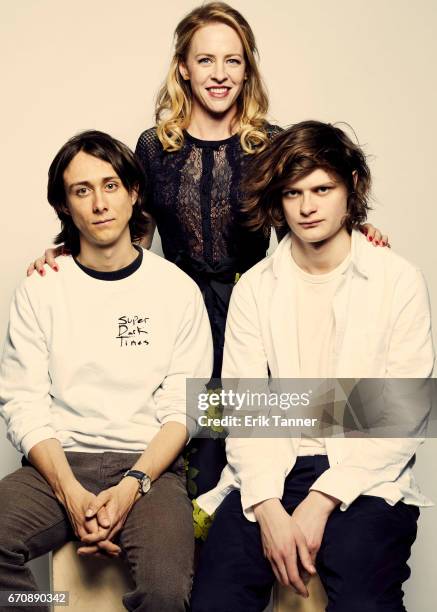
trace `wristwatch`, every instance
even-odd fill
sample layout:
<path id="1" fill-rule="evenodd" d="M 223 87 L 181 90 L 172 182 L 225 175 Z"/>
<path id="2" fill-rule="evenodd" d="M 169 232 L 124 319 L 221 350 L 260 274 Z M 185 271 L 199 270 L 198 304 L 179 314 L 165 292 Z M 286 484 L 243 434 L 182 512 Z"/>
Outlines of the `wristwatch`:
<path id="1" fill-rule="evenodd" d="M 146 494 L 150 490 L 151 484 L 151 478 L 145 473 L 138 470 L 128 470 L 124 473 L 123 478 L 130 476 L 138 480 L 139 486 L 139 493 L 142 495 Z"/>

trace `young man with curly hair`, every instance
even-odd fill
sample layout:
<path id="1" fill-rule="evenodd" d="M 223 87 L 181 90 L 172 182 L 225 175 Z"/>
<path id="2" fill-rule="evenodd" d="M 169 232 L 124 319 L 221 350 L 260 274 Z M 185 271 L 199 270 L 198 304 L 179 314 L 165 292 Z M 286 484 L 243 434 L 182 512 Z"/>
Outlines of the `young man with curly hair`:
<path id="1" fill-rule="evenodd" d="M 431 375 L 434 359 L 427 292 L 423 276 L 414 266 L 388 249 L 375 249 L 355 228 L 366 219 L 371 175 L 362 150 L 338 127 L 309 120 L 280 133 L 269 150 L 256 158 L 246 189 L 246 207 L 253 228 L 286 226 L 289 230 L 272 256 L 265 259 L 242 276 L 232 295 L 227 324 L 222 379 L 270 378 L 412 378 L 425 379 Z M 381 438 L 270 437 L 227 437 L 228 465 L 217 488 L 197 499 L 200 507 L 210 514 L 217 511 L 202 556 L 192 595 L 192 612 L 261 612 L 267 605 L 275 578 L 307 597 L 306 578 L 317 571 L 327 592 L 329 612 L 404 612 L 402 586 L 410 572 L 407 563 L 415 537 L 419 506 L 431 505 L 416 486 L 411 468 L 421 437 Z M 417 417 L 425 422 L 428 408 L 423 406 L 424 414 Z"/>

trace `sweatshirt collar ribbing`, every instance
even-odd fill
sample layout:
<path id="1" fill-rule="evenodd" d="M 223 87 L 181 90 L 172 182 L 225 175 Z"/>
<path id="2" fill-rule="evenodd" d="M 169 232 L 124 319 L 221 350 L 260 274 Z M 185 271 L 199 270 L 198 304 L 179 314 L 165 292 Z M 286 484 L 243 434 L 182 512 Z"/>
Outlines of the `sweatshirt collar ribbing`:
<path id="1" fill-rule="evenodd" d="M 133 245 L 138 252 L 138 256 L 127 266 L 121 269 L 107 272 L 105 271 L 100 271 L 89 268 L 79 263 L 75 257 L 73 257 L 74 261 L 79 268 L 88 275 L 96 279 L 101 280 L 114 281 L 121 280 L 130 276 L 140 267 L 143 259 L 143 251 L 140 247 Z"/>

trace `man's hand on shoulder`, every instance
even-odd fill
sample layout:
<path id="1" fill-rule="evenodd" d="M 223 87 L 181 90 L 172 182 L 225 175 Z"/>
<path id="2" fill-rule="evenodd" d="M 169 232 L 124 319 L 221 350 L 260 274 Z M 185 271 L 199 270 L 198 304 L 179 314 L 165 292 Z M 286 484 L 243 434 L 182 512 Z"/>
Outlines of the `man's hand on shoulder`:
<path id="1" fill-rule="evenodd" d="M 254 514 L 260 526 L 264 553 L 265 557 L 269 560 L 276 577 L 281 584 L 294 587 L 297 592 L 304 597 L 308 597 L 308 591 L 302 577 L 305 573 L 311 575 L 315 574 L 316 570 L 312 561 L 305 537 L 297 521 L 287 513 L 278 499 L 269 499 L 254 506 Z"/>

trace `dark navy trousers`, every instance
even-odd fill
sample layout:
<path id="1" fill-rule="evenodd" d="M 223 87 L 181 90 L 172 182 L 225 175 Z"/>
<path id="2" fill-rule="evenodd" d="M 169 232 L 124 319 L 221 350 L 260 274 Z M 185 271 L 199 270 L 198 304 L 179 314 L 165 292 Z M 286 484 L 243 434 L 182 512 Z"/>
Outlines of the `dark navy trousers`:
<path id="1" fill-rule="evenodd" d="M 392 507 L 381 498 L 362 495 L 344 512 L 336 508 L 328 520 L 316 563 L 317 570 L 328 596 L 327 612 L 404 612 L 402 584 L 411 574 L 407 564 L 411 547 L 416 537 L 418 508 L 400 502 Z M 275 578 L 269 562 L 264 558 L 259 525 L 247 520 L 242 513 L 240 491 L 233 491 L 225 499 L 219 508 L 203 549 L 193 587 L 191 603 L 192 612 L 262 612 L 268 604 Z M 313 457 L 300 457 L 286 480 L 282 503 L 289 515 L 305 497 L 311 485 L 329 466 L 327 457 L 322 455 Z"/>

